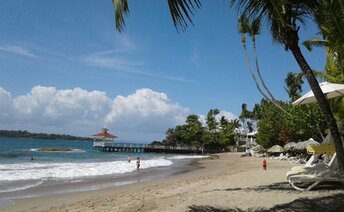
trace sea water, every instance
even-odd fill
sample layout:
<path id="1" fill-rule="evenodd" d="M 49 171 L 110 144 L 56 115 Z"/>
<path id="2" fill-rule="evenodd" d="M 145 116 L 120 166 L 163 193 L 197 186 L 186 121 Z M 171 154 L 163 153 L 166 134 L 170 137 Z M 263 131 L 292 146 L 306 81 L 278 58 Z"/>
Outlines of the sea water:
<path id="1" fill-rule="evenodd" d="M 93 150 L 93 142 L 89 141 L 77 141 L 55 140 L 5 138 L 0 138 L 0 200 L 11 198 L 11 199 L 44 195 L 52 191 L 51 187 L 54 187 L 53 191 L 56 193 L 100 189 L 106 187 L 126 184 L 135 182 L 136 181 L 129 177 L 134 175 L 136 170 L 136 157 L 140 157 L 141 161 L 140 168 L 142 172 L 149 172 L 150 170 L 163 169 L 167 170 L 179 163 L 185 163 L 191 159 L 202 157 L 202 156 L 174 155 L 139 153 L 130 153 L 132 160 L 130 164 L 128 161 L 128 153 L 110 152 L 101 152 Z M 38 150 L 41 148 L 67 148 L 72 151 L 48 152 L 42 152 Z M 132 179 L 130 180 L 114 180 L 116 179 Z"/>

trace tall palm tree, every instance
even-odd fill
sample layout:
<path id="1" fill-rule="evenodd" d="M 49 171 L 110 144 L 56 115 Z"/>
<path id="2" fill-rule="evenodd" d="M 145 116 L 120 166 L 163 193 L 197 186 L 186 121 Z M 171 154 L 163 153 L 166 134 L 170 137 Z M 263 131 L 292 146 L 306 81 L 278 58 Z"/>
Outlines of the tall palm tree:
<path id="1" fill-rule="evenodd" d="M 253 20 L 250 22 L 249 23 L 249 28 L 248 32 L 251 38 L 253 46 L 254 52 L 256 69 L 260 80 L 263 86 L 268 93 L 272 100 L 272 101 L 277 102 L 276 100 L 269 89 L 265 83 L 265 82 L 262 77 L 259 66 L 257 51 L 256 42 L 256 34 L 257 36 L 260 32 L 261 26 L 261 17 L 257 17 L 259 18 Z"/>
<path id="2" fill-rule="evenodd" d="M 258 64 L 257 53 L 256 55 L 255 35 L 259 33 L 259 28 L 258 24 L 260 24 L 260 19 L 253 20 L 250 24 L 248 18 L 244 15 L 243 15 L 239 17 L 238 24 L 238 29 L 242 36 L 241 40 L 243 45 L 244 50 L 249 71 L 253 79 L 258 90 L 264 98 L 271 102 L 272 103 L 278 108 L 284 112 L 288 112 L 276 101 L 272 94 L 267 87 L 260 73 Z M 263 86 L 268 93 L 270 97 L 269 97 L 263 92 L 255 75 L 253 68 L 252 68 L 246 44 L 246 34 L 249 34 L 251 37 L 253 42 L 256 61 L 256 66 L 258 75 Z"/>
<path id="3" fill-rule="evenodd" d="M 231 7 L 236 5 L 239 13 L 243 14 L 252 19 L 256 19 L 258 16 L 264 18 L 269 24 L 271 33 L 275 41 L 284 45 L 286 50 L 290 50 L 305 76 L 323 113 L 333 138 L 338 158 L 340 172 L 344 175 L 344 150 L 340 134 L 333 114 L 327 101 L 311 68 L 302 54 L 299 44 L 299 31 L 300 27 L 298 24 L 305 25 L 307 17 L 315 16 L 323 9 L 322 4 L 324 0 L 231 0 Z"/>
<path id="4" fill-rule="evenodd" d="M 302 54 L 299 44 L 299 31 L 300 27 L 306 24 L 307 17 L 314 17 L 321 13 L 321 10 L 326 9 L 326 0 L 230 0 L 230 7 L 237 6 L 239 12 L 245 15 L 251 19 L 256 19 L 261 16 L 267 22 L 274 40 L 279 43 L 284 44 L 286 50 L 290 50 L 299 66 L 306 77 L 308 82 L 321 109 L 333 138 L 336 150 L 339 170 L 342 175 L 344 175 L 344 152 L 342 140 L 333 114 L 327 101 L 311 68 Z M 200 0 L 168 0 L 169 7 L 174 25 L 178 29 L 186 30 L 189 22 L 193 24 L 190 16 L 196 8 L 200 8 L 201 4 Z M 123 15 L 129 12 L 127 0 L 113 0 L 116 22 L 116 28 L 120 31 L 124 28 L 124 22 Z M 322 24 L 327 20 L 318 19 L 318 23 Z M 339 41 L 344 41 L 344 38 Z M 336 1 L 342 3 L 342 1 Z"/>
<path id="5" fill-rule="evenodd" d="M 262 96 L 268 100 L 270 100 L 269 99 L 266 94 L 262 91 L 255 75 L 250 61 L 249 56 L 247 49 L 246 42 L 246 33 L 249 33 L 250 29 L 250 28 L 247 17 L 243 15 L 242 17 L 241 15 L 238 21 L 238 29 L 242 36 L 241 39 L 247 62 L 248 66 L 248 68 L 253 79 L 258 90 L 262 95 Z"/>

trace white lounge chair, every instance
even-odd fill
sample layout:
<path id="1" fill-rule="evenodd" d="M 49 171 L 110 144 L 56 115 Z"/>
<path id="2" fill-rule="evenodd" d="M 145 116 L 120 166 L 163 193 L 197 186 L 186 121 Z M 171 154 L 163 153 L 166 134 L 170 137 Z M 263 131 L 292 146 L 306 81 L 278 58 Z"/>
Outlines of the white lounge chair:
<path id="1" fill-rule="evenodd" d="M 324 146 L 324 148 L 317 146 L 317 148 L 312 150 L 310 147 L 310 153 L 313 153 L 314 157 L 309 160 L 307 166 L 299 167 L 293 167 L 292 170 L 287 173 L 287 178 L 289 182 L 294 189 L 302 191 L 306 191 L 310 190 L 322 182 L 329 181 L 343 182 L 344 179 L 337 177 L 337 162 L 336 155 L 334 152 L 334 147 L 328 148 L 328 145 Z M 323 162 L 314 164 L 313 163 L 317 154 L 318 155 L 320 154 L 325 154 L 329 155 L 333 154 L 331 160 L 327 163 Z"/>
<path id="2" fill-rule="evenodd" d="M 313 154 L 312 155 L 305 163 L 305 165 L 299 166 L 295 166 L 290 169 L 294 172 L 291 172 L 291 171 L 287 173 L 287 177 L 292 173 L 298 173 L 295 171 L 297 171 L 301 172 L 305 170 L 313 167 L 319 163 L 319 162 L 326 163 L 328 163 L 327 164 L 331 162 L 331 157 L 332 159 L 335 152 L 334 146 L 330 144 L 320 144 L 322 145 L 310 146 L 309 145 L 308 152 L 309 154 Z"/>
<path id="3" fill-rule="evenodd" d="M 301 191 L 309 191 L 320 183 L 323 182 L 344 182 L 344 179 L 338 176 L 337 173 L 337 169 L 336 156 L 334 156 L 331 164 L 329 165 L 321 163 L 299 174 L 297 174 L 291 175 L 287 178 L 291 186 L 295 189 Z"/>
<path id="4" fill-rule="evenodd" d="M 289 171 L 286 175 L 286 176 L 289 182 L 289 178 L 292 176 L 306 174 L 317 174 L 322 171 L 327 170 L 331 167 L 335 166 L 336 158 L 335 154 L 330 161 L 331 162 L 326 163 L 320 162 L 322 163 L 314 163 L 314 159 L 312 160 L 310 159 L 308 164 L 304 166 L 298 166 L 292 167 L 291 171 Z"/>

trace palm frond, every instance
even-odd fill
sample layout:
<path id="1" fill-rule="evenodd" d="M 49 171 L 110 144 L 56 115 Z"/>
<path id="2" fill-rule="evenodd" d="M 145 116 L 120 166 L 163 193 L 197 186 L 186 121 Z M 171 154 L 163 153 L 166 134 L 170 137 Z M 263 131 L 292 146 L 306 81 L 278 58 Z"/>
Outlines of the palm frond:
<path id="1" fill-rule="evenodd" d="M 316 15 L 316 19 L 320 26 L 320 28 L 323 34 L 326 38 L 328 40 L 331 42 L 331 47 L 341 48 L 341 50 L 343 50 L 344 42 L 344 9 L 343 2 L 341 1 L 321 1 L 322 3 L 321 8 L 317 11 Z"/>
<path id="2" fill-rule="evenodd" d="M 239 33 L 244 34 L 249 33 L 249 27 L 250 29 L 248 19 L 243 13 L 239 18 L 238 21 L 238 29 Z"/>
<path id="3" fill-rule="evenodd" d="M 308 49 L 306 50 L 312 51 L 313 47 L 327 47 L 329 44 L 330 43 L 326 40 L 321 39 L 317 38 L 310 38 L 310 39 L 303 42 L 302 41 L 302 45 L 303 45 Z"/>
<path id="4" fill-rule="evenodd" d="M 127 0 L 112 0 L 114 12 L 115 17 L 116 29 L 117 31 L 122 32 L 125 26 L 124 14 L 125 15 L 129 14 L 129 9 Z"/>
<path id="5" fill-rule="evenodd" d="M 297 24 L 306 25 L 308 19 L 313 17 L 314 13 L 319 7 L 318 1 L 310 0 L 282 0 L 278 1 L 274 0 L 231 0 L 229 6 L 231 7 L 236 6 L 240 14 L 244 14 L 250 19 L 255 19 L 260 17 L 269 23 L 271 33 L 275 42 L 280 43 L 285 43 L 285 36 L 286 30 L 290 29 L 295 31 L 299 30 Z"/>
<path id="6" fill-rule="evenodd" d="M 257 36 L 260 32 L 261 26 L 261 21 L 262 17 L 259 17 L 253 20 L 252 21 L 250 24 L 250 34 L 253 38 L 256 34 Z"/>
<path id="7" fill-rule="evenodd" d="M 188 22 L 194 25 L 190 16 L 191 15 L 193 15 L 193 11 L 201 7 L 201 3 L 200 0 L 168 0 L 168 3 L 173 22 L 178 32 L 180 28 L 183 32 L 188 26 Z"/>

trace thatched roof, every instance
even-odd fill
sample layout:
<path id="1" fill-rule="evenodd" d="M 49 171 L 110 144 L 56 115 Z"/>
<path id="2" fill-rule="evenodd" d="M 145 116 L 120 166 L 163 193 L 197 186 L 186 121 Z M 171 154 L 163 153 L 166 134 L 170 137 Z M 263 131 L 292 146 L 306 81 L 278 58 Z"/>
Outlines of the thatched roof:
<path id="1" fill-rule="evenodd" d="M 297 143 L 295 142 L 290 142 L 286 144 L 285 143 L 284 148 L 286 151 L 291 150 L 292 150 Z"/>
<path id="2" fill-rule="evenodd" d="M 320 143 L 311 138 L 310 139 L 302 142 L 298 142 L 294 147 L 293 149 L 296 150 L 304 150 L 306 149 L 308 145 L 312 144 L 315 145 L 319 145 Z"/>
<path id="3" fill-rule="evenodd" d="M 285 151 L 283 147 L 279 145 L 276 145 L 272 146 L 269 150 L 268 148 L 267 152 L 272 153 L 281 153 Z"/>

